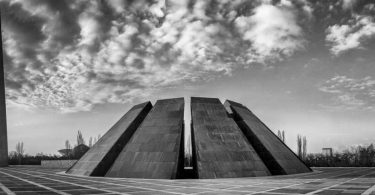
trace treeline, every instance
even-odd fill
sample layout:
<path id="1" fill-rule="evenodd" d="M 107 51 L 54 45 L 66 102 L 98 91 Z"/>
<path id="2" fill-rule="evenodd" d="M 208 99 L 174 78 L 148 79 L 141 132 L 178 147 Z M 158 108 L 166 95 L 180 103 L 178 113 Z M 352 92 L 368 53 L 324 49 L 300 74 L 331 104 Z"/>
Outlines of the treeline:
<path id="1" fill-rule="evenodd" d="M 40 165 L 42 160 L 65 160 L 69 159 L 63 156 L 51 155 L 41 153 L 37 154 L 34 156 L 25 154 L 21 156 L 16 152 L 12 151 L 14 152 L 10 152 L 8 162 L 11 165 Z"/>
<path id="2" fill-rule="evenodd" d="M 297 154 L 309 167 L 375 167 L 375 150 L 374 145 L 352 147 L 341 152 L 336 152 L 332 154 L 321 154 L 323 153 L 315 154 L 307 154 L 307 140 L 305 136 L 297 135 Z M 64 149 L 59 150 L 60 155 L 50 155 L 39 153 L 34 156 L 25 154 L 24 145 L 21 141 L 16 146 L 15 151 L 9 153 L 9 165 L 40 165 L 42 160 L 57 160 L 78 159 L 87 152 L 87 150 L 91 147 L 100 139 L 100 135 L 96 138 L 90 137 L 89 142 L 87 146 L 82 134 L 79 130 L 77 136 L 77 142 L 73 148 L 67 139 Z M 191 153 L 187 153 L 184 159 L 186 168 L 192 166 L 192 158 Z M 278 131 L 276 135 L 285 143 L 285 131 Z"/>
<path id="3" fill-rule="evenodd" d="M 23 142 L 19 142 L 16 144 L 15 151 L 10 152 L 8 158 L 8 163 L 11 165 L 40 165 L 42 160 L 76 160 L 82 157 L 89 149 L 94 144 L 100 139 L 100 135 L 93 139 L 91 136 L 89 139 L 89 146 L 87 146 L 82 134 L 81 131 L 78 131 L 77 136 L 77 142 L 73 148 L 67 139 L 65 143 L 65 148 L 57 151 L 62 155 L 55 155 L 39 153 L 34 156 L 33 155 L 29 155 L 25 153 L 24 144 Z"/>
<path id="4" fill-rule="evenodd" d="M 362 146 L 352 147 L 339 153 L 337 152 L 331 155 L 319 154 L 308 154 L 304 160 L 308 166 L 315 167 L 371 167 L 375 166 L 375 152 L 374 145 L 372 144 L 368 146 Z"/>

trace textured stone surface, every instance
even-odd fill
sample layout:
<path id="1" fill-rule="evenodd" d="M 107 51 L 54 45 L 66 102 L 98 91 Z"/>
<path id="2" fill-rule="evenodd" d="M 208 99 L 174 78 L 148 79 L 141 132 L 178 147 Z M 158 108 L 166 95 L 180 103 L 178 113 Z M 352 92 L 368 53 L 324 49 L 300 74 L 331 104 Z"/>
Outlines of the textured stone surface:
<path id="1" fill-rule="evenodd" d="M 295 153 L 288 148 L 269 128 L 246 107 L 238 103 L 231 101 L 226 101 L 224 105 L 227 109 L 231 109 L 233 113 L 234 119 L 235 119 L 246 136 L 273 175 L 284 174 L 290 174 L 310 172 L 312 170 L 304 164 L 295 154 Z"/>
<path id="2" fill-rule="evenodd" d="M 195 161 L 198 178 L 215 178 L 238 177 L 265 176 L 270 175 L 269 171 L 253 148 L 249 143 L 233 119 L 229 117 L 222 103 L 216 98 L 203 98 L 191 97 L 192 121 L 192 134 L 194 155 L 196 155 Z"/>
<path id="3" fill-rule="evenodd" d="M 182 163 L 179 160 L 183 154 L 181 150 L 182 145 L 181 141 L 183 132 L 184 98 L 176 98 L 174 99 L 158 100 L 149 114 L 120 154 L 111 168 L 106 175 L 110 177 L 119 177 L 172 179 L 177 177 L 177 171 Z"/>
<path id="4" fill-rule="evenodd" d="M 80 175 L 93 176 L 104 176 L 105 174 L 112 165 L 117 157 L 121 151 L 131 138 L 134 133 L 152 108 L 151 102 L 147 102 L 135 106 L 128 111 L 98 142 L 81 158 L 79 160 L 72 168 L 67 171 L 67 173 Z"/>
<path id="5" fill-rule="evenodd" d="M 73 164 L 77 162 L 77 160 L 42 160 L 41 163 L 41 167 L 50 168 L 59 168 L 66 169 L 70 168 Z"/>
<path id="6" fill-rule="evenodd" d="M 3 56 L 2 45 L 2 41 L 1 32 L 0 34 L 0 84 L 0 167 L 9 165 L 8 164 L 8 154 L 7 133 L 6 114 L 5 95 L 4 72 Z M 1 30 L 1 24 L 0 26 L 0 32 Z"/>

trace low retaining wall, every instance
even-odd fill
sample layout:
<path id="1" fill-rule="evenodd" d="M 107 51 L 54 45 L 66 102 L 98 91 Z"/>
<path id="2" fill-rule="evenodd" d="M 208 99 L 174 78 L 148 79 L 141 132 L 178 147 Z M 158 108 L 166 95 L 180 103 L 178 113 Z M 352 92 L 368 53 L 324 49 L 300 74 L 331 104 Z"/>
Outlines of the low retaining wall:
<path id="1" fill-rule="evenodd" d="M 69 168 L 78 160 L 42 160 L 41 162 L 41 166 L 47 168 Z"/>

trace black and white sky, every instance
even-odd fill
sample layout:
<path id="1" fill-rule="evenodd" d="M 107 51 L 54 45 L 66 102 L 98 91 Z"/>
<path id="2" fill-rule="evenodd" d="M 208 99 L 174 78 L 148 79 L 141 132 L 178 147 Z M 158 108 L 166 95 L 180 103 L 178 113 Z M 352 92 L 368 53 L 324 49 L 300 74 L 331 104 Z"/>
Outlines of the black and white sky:
<path id="1" fill-rule="evenodd" d="M 105 133 L 112 124 L 134 104 L 149 100 L 154 101 L 162 98 L 200 96 L 219 97 L 222 101 L 230 99 L 243 103 L 262 119 L 273 131 L 286 130 L 287 144 L 294 148 L 297 133 L 308 137 L 308 151 L 319 152 L 323 146 L 339 150 L 349 146 L 375 142 L 375 2 L 371 0 L 169 0 L 151 1 L 141 0 L 128 1 L 122 0 L 0 0 L 4 57 L 10 150 L 19 141 L 23 141 L 27 153 L 54 153 L 63 147 L 66 139 L 73 141 L 77 130 L 81 130 L 87 137 Z"/>

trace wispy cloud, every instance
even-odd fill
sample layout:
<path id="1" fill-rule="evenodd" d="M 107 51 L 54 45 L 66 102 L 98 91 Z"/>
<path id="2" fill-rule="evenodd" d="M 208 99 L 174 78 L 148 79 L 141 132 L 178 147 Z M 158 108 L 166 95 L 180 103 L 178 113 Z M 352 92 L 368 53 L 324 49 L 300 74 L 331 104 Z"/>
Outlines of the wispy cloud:
<path id="1" fill-rule="evenodd" d="M 338 108 L 349 109 L 374 110 L 375 110 L 375 80 L 371 77 L 367 77 L 359 79 L 350 78 L 346 76 L 335 76 L 327 81 L 319 87 L 320 91 L 328 93 L 332 95 L 333 105 L 332 107 Z"/>
<path id="2" fill-rule="evenodd" d="M 184 82 L 204 81 L 223 75 L 230 75 L 235 68 L 247 66 L 251 63 L 263 63 L 280 61 L 292 55 L 296 51 L 304 48 L 305 41 L 303 31 L 298 21 L 300 13 L 311 12 L 311 9 L 307 3 L 284 0 L 278 3 L 272 3 L 261 1 L 163 1 L 137 1 L 131 2 L 118 0 L 98 1 L 29 1 L 5 0 L 1 2 L 6 69 L 7 99 L 12 103 L 60 110 L 67 112 L 89 110 L 96 104 L 109 103 L 123 103 L 138 97 L 144 97 L 161 88 L 179 85 Z"/>

